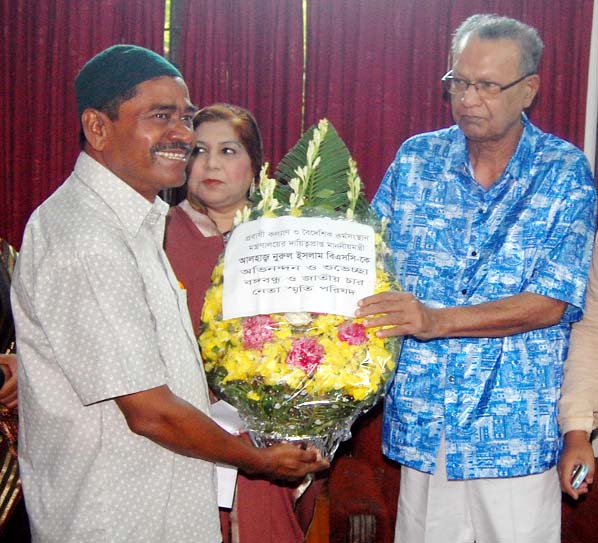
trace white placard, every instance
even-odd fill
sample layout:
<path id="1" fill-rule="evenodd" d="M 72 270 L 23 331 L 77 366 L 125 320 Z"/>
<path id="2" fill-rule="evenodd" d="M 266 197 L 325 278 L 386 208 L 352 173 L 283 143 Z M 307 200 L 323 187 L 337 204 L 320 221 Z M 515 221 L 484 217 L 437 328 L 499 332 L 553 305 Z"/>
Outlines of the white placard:
<path id="1" fill-rule="evenodd" d="M 263 218 L 242 224 L 235 228 L 227 244 L 224 261 L 223 319 L 228 319 L 270 313 L 303 312 L 331 313 L 352 317 L 357 307 L 358 300 L 373 294 L 375 283 L 375 233 L 372 227 L 351 221 L 334 219 L 283 216 L 276 218 Z"/>
<path id="2" fill-rule="evenodd" d="M 216 465 L 218 492 L 218 506 L 230 509 L 232 508 L 236 486 L 237 474 L 237 469 L 231 466 L 220 464 Z M 240 418 L 236 409 L 225 401 L 220 400 L 211 405 L 210 412 L 212 419 L 228 432 L 237 435 L 245 428 Z"/>
<path id="3" fill-rule="evenodd" d="M 217 481 L 217 495 L 218 507 L 229 509 L 232 509 L 234 501 L 234 497 L 236 488 L 237 474 L 237 469 L 233 467 L 219 464 L 216 465 Z"/>

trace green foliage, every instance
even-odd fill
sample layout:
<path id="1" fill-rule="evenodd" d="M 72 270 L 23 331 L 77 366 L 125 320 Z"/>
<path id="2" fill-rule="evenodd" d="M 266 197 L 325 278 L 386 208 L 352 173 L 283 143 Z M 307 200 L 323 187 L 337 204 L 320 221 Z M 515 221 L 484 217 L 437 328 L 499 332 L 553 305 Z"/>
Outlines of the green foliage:
<path id="1" fill-rule="evenodd" d="M 326 121 L 327 127 L 318 148 L 319 162 L 309 177 L 308 182 L 303 195 L 305 202 L 302 207 L 320 210 L 325 214 L 345 213 L 349 206 L 348 187 L 349 161 L 351 157 L 349 150 L 338 134 L 333 125 Z M 308 165 L 308 148 L 315 131 L 319 127 L 315 125 L 306 131 L 298 142 L 285 156 L 281 161 L 274 175 L 278 182 L 274 196 L 284 205 L 288 205 L 292 191 L 290 187 L 291 180 L 297 177 L 298 170 Z M 363 185 L 361 184 L 360 194 L 355 210 L 355 215 L 358 219 L 367 216 L 369 207 L 363 192 Z"/>
<path id="2" fill-rule="evenodd" d="M 339 419 L 351 420 L 357 409 L 368 409 L 380 399 L 378 395 L 366 401 L 357 401 L 350 396 L 341 394 L 337 391 L 324 392 L 316 398 L 307 396 L 304 401 L 300 401 L 301 396 L 296 389 L 287 385 L 267 385 L 258 377 L 244 381 L 229 381 L 223 384 L 223 380 L 227 373 L 223 367 L 217 367 L 207 370 L 206 375 L 211 389 L 215 391 L 219 397 L 227 401 L 236 407 L 243 413 L 248 429 L 262 433 L 271 437 L 286 438 L 287 434 L 301 437 L 308 440 L 320 435 L 332 434 L 338 430 Z M 259 391 L 259 399 L 250 399 L 250 394 Z"/>

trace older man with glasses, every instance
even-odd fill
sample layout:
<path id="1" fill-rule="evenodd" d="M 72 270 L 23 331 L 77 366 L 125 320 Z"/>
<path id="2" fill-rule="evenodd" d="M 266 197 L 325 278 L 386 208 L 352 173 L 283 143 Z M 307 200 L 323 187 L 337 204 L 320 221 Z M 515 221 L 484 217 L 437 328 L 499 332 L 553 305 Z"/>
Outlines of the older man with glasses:
<path id="1" fill-rule="evenodd" d="M 535 29 L 515 20 L 494 15 L 474 15 L 461 24 L 454 36 L 451 51 L 452 68 L 442 79 L 450 98 L 455 127 L 416 136 L 404 143 L 389 169 L 373 202 L 379 215 L 390 220 L 390 242 L 403 291 L 378 294 L 362 301 L 358 315 L 367 316 L 368 326 L 387 325 L 383 335 L 406 335 L 395 378 L 386 398 L 382 451 L 403 466 L 395 541 L 403 543 L 516 543 L 555 543 L 560 541 L 560 488 L 555 466 L 561 442 L 557 422 L 557 403 L 572 322 L 581 318 L 595 223 L 595 189 L 588 163 L 579 149 L 533 126 L 523 112 L 532 104 L 540 83 L 537 73 L 543 45 Z"/>

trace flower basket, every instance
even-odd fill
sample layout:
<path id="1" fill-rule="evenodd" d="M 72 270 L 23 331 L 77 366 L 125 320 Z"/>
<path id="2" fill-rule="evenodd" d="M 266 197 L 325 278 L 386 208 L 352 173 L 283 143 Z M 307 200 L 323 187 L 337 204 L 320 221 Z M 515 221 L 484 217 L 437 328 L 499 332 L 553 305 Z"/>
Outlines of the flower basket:
<path id="1" fill-rule="evenodd" d="M 263 170 L 259 188 L 261 199 L 254 208 L 239 214 L 239 223 L 253 223 L 252 236 L 267 241 L 249 246 L 258 248 L 273 245 L 267 236 L 276 235 L 275 250 L 267 255 L 245 256 L 239 259 L 242 263 L 257 258 L 258 265 L 239 270 L 252 275 L 237 275 L 259 299 L 267 293 L 278 310 L 266 313 L 253 312 L 225 319 L 226 299 L 223 311 L 224 284 L 231 279 L 227 271 L 232 265 L 228 255 L 236 234 L 245 230 L 239 225 L 233 232 L 226 253 L 213 272 L 212 285 L 206 294 L 199 342 L 210 386 L 221 397 L 237 408 L 254 443 L 262 447 L 280 441 L 315 444 L 326 458 L 331 459 L 340 442 L 350 437 L 350 428 L 355 419 L 378 402 L 392 376 L 400 345 L 400 338 L 378 338 L 375 328 L 365 328 L 361 319 L 352 318 L 346 310 L 341 314 L 320 311 L 318 305 L 324 295 L 336 297 L 354 290 L 344 287 L 362 282 L 361 278 L 369 272 L 372 288 L 369 294 L 398 288 L 389 270 L 383 226 L 372 216 L 363 200 L 360 180 L 353 162 L 347 159 L 342 186 L 346 202 L 331 209 L 313 204 L 305 195 L 319 165 L 326 162 L 325 143 L 330 137 L 337 158 L 339 137 L 325 120 L 307 134 L 308 144 L 303 146 L 305 168 L 294 166 L 300 180 L 274 181 Z M 370 259 L 359 252 L 367 242 L 346 241 L 356 224 L 365 225 L 373 256 L 370 268 L 359 266 Z M 277 227 L 276 218 L 293 217 L 291 225 L 310 224 L 312 228 L 295 228 L 285 243 L 279 235 L 290 229 L 268 230 Z M 296 307 L 301 288 L 317 292 L 306 303 L 312 307 L 306 311 Z M 315 240 L 304 236 L 314 231 L 322 237 Z M 313 152 L 313 141 L 319 139 L 319 147 Z M 304 249 L 315 245 L 319 252 Z M 310 256 L 322 262 L 309 261 Z M 330 195 L 323 200 L 330 204 Z"/>

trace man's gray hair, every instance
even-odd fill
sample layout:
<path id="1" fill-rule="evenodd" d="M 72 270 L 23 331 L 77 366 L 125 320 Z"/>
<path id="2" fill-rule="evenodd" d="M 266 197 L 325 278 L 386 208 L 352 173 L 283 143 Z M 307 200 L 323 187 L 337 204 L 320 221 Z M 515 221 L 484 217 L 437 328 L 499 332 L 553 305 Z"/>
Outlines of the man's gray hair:
<path id="1" fill-rule="evenodd" d="M 521 57 L 519 69 L 521 74 L 537 73 L 543 50 L 544 45 L 536 29 L 514 19 L 493 14 L 477 14 L 469 17 L 455 31 L 451 46 L 451 58 L 453 63 L 463 48 L 465 38 L 472 37 L 487 40 L 510 39 L 518 44 L 521 52 Z"/>

